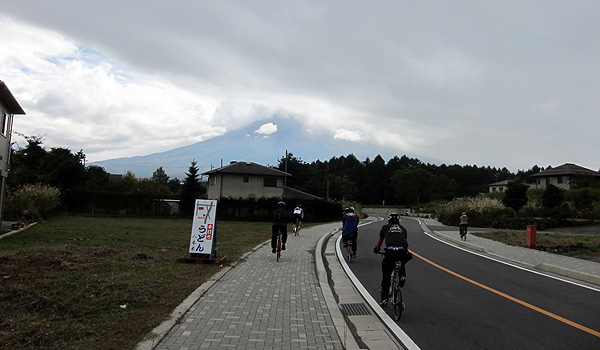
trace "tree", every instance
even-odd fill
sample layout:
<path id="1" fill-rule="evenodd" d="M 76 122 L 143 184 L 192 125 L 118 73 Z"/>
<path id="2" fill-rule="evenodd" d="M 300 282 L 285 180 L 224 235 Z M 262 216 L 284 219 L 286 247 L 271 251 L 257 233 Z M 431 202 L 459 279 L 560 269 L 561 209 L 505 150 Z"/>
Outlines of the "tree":
<path id="1" fill-rule="evenodd" d="M 193 159 L 184 179 L 184 180 L 181 192 L 180 206 L 180 210 L 183 215 L 192 215 L 196 199 L 200 197 L 202 193 L 202 186 L 200 182 L 199 175 L 199 170 L 196 161 Z"/>
<path id="2" fill-rule="evenodd" d="M 162 166 L 155 171 L 153 173 L 151 180 L 160 184 L 167 185 L 169 181 L 169 177 L 164 170 Z"/>
<path id="3" fill-rule="evenodd" d="M 561 205 L 564 198 L 563 190 L 554 185 L 550 184 L 546 188 L 542 195 L 542 206 L 547 209 L 552 209 L 557 207 Z"/>
<path id="4" fill-rule="evenodd" d="M 432 195 L 432 189 L 435 182 L 435 177 L 426 170 L 419 167 L 410 167 L 403 170 L 397 170 L 391 178 L 391 182 L 395 188 L 396 201 L 400 203 L 411 204 L 420 204 L 430 199 Z"/>
<path id="5" fill-rule="evenodd" d="M 525 205 L 526 205 L 528 200 L 527 195 L 528 186 L 522 181 L 514 181 L 509 183 L 503 199 L 503 204 L 507 207 L 512 208 L 516 213 Z"/>

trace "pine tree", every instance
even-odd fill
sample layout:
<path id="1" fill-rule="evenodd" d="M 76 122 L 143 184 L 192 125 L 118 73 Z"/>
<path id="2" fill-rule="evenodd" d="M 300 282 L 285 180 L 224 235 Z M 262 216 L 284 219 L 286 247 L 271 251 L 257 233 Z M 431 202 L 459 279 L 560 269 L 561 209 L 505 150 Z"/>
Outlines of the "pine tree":
<path id="1" fill-rule="evenodd" d="M 202 193 L 202 188 L 199 177 L 199 170 L 196 161 L 192 160 L 191 164 L 185 177 L 182 188 L 180 206 L 180 212 L 185 216 L 193 214 L 193 210 L 196 198 L 199 198 Z"/>

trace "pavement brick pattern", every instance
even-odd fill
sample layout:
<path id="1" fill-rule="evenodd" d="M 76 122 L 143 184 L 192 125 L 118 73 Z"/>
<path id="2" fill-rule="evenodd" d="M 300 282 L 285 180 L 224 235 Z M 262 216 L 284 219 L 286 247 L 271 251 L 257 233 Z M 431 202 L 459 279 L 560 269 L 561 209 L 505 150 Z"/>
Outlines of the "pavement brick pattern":
<path id="1" fill-rule="evenodd" d="M 269 243 L 263 245 L 228 272 L 203 295 L 157 345 L 155 349 L 181 350 L 188 349 L 344 349 L 335 328 L 316 275 L 315 258 L 315 246 L 323 232 L 309 228 L 301 231 L 299 236 L 288 235 L 287 250 L 283 251 L 281 261 L 277 262 Z"/>

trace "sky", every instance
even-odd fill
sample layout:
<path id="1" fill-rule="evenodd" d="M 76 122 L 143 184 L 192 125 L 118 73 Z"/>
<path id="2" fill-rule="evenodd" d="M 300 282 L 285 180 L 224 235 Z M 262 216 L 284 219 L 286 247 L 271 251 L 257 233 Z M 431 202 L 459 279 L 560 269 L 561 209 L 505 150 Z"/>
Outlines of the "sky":
<path id="1" fill-rule="evenodd" d="M 351 141 L 358 149 L 368 146 L 447 164 L 505 167 L 514 172 L 538 165 L 543 167 L 574 163 L 597 171 L 600 167 L 600 39 L 600 2 L 543 0 L 525 1 L 352 1 L 252 1 L 63 0 L 59 3 L 41 0 L 0 0 L 0 76 L 27 114 L 15 118 L 14 131 L 21 135 L 41 135 L 45 147 L 66 147 L 75 152 L 82 149 L 89 162 L 161 152 L 208 139 L 277 114 L 300 120 L 307 131 L 329 138 Z M 279 130 L 277 125 L 267 123 L 255 132 L 265 138 Z M 25 145 L 24 138 L 15 134 L 17 145 Z M 302 159 L 302 149 L 290 151 Z"/>

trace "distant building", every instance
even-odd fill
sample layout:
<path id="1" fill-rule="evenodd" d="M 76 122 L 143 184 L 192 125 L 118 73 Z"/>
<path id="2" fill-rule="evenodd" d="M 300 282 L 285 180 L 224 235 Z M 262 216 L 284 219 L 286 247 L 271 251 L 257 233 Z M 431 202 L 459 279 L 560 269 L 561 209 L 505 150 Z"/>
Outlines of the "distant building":
<path id="1" fill-rule="evenodd" d="M 233 162 L 225 166 L 208 171 L 201 175 L 208 175 L 207 194 L 207 199 L 217 199 L 229 197 L 234 198 L 250 199 L 269 198 L 280 198 L 304 200 L 312 200 L 319 199 L 319 197 L 300 191 L 285 186 L 285 179 L 291 176 L 291 174 L 272 168 L 264 166 L 251 162 Z"/>
<path id="2" fill-rule="evenodd" d="M 554 168 L 548 169 L 532 175 L 529 177 L 533 180 L 530 184 L 530 188 L 540 189 L 544 189 L 551 184 L 563 189 L 569 190 L 573 188 L 572 180 L 574 176 L 583 175 L 600 177 L 600 172 L 589 169 L 575 164 L 567 163 L 562 165 Z"/>
<path id="3" fill-rule="evenodd" d="M 231 162 L 230 164 L 222 167 L 211 170 L 202 174 L 208 176 L 207 193 L 207 199 L 219 199 L 225 197 L 251 199 L 279 197 L 283 197 L 284 191 L 284 179 L 291 176 L 290 174 L 276 169 L 249 162 Z"/>
<path id="4" fill-rule="evenodd" d="M 491 184 L 488 185 L 489 189 L 489 192 L 492 193 L 500 192 L 501 193 L 506 192 L 506 191 L 508 188 L 509 181 L 508 180 L 505 180 L 501 181 Z"/>
<path id="5" fill-rule="evenodd" d="M 0 81 L 0 148 L 0 180 L 1 184 L 0 195 L 0 221 L 4 219 L 1 216 L 3 212 L 5 185 L 10 167 L 11 144 L 13 121 L 14 115 L 24 115 L 25 113 L 4 82 Z"/>

